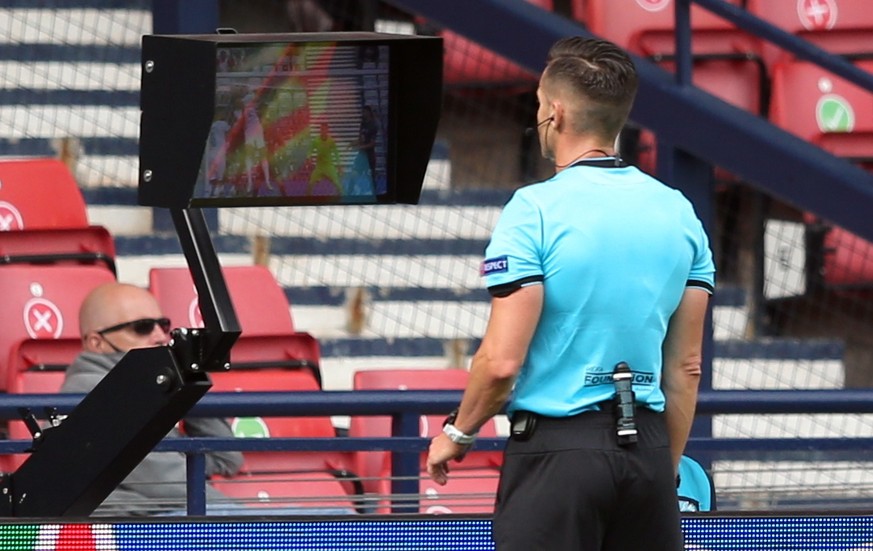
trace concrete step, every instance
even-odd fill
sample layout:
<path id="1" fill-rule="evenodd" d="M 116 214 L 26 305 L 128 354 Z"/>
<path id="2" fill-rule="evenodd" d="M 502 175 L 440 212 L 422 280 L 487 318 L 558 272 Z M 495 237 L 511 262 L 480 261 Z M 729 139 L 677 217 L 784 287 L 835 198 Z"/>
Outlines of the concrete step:
<path id="1" fill-rule="evenodd" d="M 347 323 L 347 303 L 350 292 L 359 288 L 365 289 L 366 328 L 380 333 L 400 331 L 398 336 L 428 334 L 450 339 L 458 336 L 450 328 L 440 329 L 433 324 L 436 317 L 453 320 L 452 326 L 462 326 L 476 334 L 483 332 L 488 315 L 490 297 L 484 289 L 478 271 L 482 254 L 455 255 L 439 254 L 441 248 L 460 249 L 469 247 L 471 254 L 482 247 L 480 241 L 459 239 L 454 241 L 409 240 L 376 242 L 339 240 L 286 243 L 312 249 L 308 255 L 274 255 L 271 259 L 271 266 L 293 306 L 292 315 L 298 326 L 316 335 L 329 336 L 344 334 Z M 160 240 L 135 238 L 135 247 L 128 238 L 118 237 L 117 244 L 121 253 L 117 260 L 118 276 L 121 281 L 144 286 L 148 284 L 148 272 L 153 267 L 185 266 L 186 262 L 181 252 L 169 253 L 170 248 L 179 249 L 174 235 Z M 722 340 L 742 337 L 747 318 L 746 308 L 730 303 L 714 306 L 715 339 Z M 252 245 L 246 237 L 224 237 L 214 241 L 223 266 L 247 265 L 252 263 Z M 144 252 L 138 254 L 125 254 L 130 247 Z M 383 254 L 388 250 L 407 255 Z M 338 254 L 344 250 L 351 250 L 356 254 Z M 317 254 L 319 248 L 332 253 Z"/>
<path id="2" fill-rule="evenodd" d="M 116 1 L 107 0 L 103 2 L 68 0 L 55 6 L 41 2 L 6 0 L 0 4 L 0 27 L 3 31 L 0 35 L 0 43 L 26 43 L 70 45 L 106 45 L 138 47 L 142 35 L 152 33 L 152 15 L 149 3 L 141 0 L 126 1 L 122 4 Z"/>
<path id="3" fill-rule="evenodd" d="M 796 511 L 806 508 L 817 511 L 825 504 L 831 507 L 844 502 L 847 509 L 869 508 L 870 491 L 873 486 L 873 462 L 857 460 L 835 461 L 771 461 L 717 461 L 712 464 L 713 481 L 717 493 L 719 510 L 773 511 L 778 509 Z"/>
<path id="4" fill-rule="evenodd" d="M 732 342 L 715 342 L 713 368 L 713 388 L 720 390 L 753 389 L 834 389 L 843 387 L 842 344 L 837 342 L 788 339 L 770 339 L 739 344 Z M 354 370 L 378 367 L 467 367 L 470 356 L 478 346 L 479 336 L 465 338 L 447 339 L 428 337 L 400 337 L 320 338 L 323 377 L 326 388 L 349 389 Z"/>

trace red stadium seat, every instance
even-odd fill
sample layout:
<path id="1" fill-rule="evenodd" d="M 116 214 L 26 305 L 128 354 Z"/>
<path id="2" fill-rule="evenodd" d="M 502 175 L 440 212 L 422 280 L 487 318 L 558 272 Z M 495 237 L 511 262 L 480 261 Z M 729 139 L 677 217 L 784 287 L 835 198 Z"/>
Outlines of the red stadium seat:
<path id="1" fill-rule="evenodd" d="M 328 472 L 310 472 L 302 473 L 260 474 L 244 473 L 231 478 L 213 478 L 212 485 L 226 495 L 250 506 L 274 509 L 284 514 L 289 512 L 288 508 L 310 509 L 314 513 L 354 513 L 358 505 L 354 491 L 341 477 Z"/>
<path id="2" fill-rule="evenodd" d="M 832 74 L 813 63 L 786 59 L 773 68 L 770 116 L 770 120 L 776 125 L 813 143 L 838 156 L 861 161 L 873 161 L 873 94 Z M 873 59 L 855 62 L 859 67 L 873 73 Z"/>
<path id="3" fill-rule="evenodd" d="M 104 268 L 95 266 L 54 265 L 49 266 L 12 265 L 0 268 L 0 295 L 7 310 L 0 322 L 0 391 L 14 393 L 57 392 L 63 379 L 63 370 L 81 350 L 78 320 L 78 310 L 86 295 L 95 287 L 103 283 L 115 281 L 114 275 Z M 31 434 L 21 422 L 11 421 L 4 424 L 10 437 L 29 439 Z M 25 455 L 0 457 L 0 470 L 12 471 L 22 462 Z"/>
<path id="4" fill-rule="evenodd" d="M 761 114 L 765 109 L 766 70 L 760 58 L 760 40 L 699 6 L 691 5 L 692 78 L 694 85 L 735 106 L 755 114 Z M 574 18 L 582 22 L 596 35 L 614 42 L 641 56 L 652 59 L 669 72 L 675 68 L 675 13 L 673 0 L 574 0 L 572 5 Z M 650 173 L 656 172 L 655 138 L 649 131 L 642 131 L 636 148 L 639 155 L 634 161 L 640 168 Z M 720 172 L 720 180 L 732 180 L 733 176 Z M 741 0 L 728 0 L 735 5 L 741 5 Z"/>
<path id="5" fill-rule="evenodd" d="M 79 339 L 78 311 L 83 300 L 92 289 L 104 283 L 115 281 L 114 275 L 108 270 L 97 266 L 55 265 L 47 266 L 11 265 L 0 268 L 0 291 L 6 311 L 4 316 L 0 317 L 0 380 L 4 391 L 8 382 L 10 365 L 18 365 L 21 343 L 30 339 Z"/>
<path id="6" fill-rule="evenodd" d="M 693 71 L 693 81 L 695 85 L 734 106 L 755 114 L 763 114 L 766 109 L 764 103 L 764 93 L 766 76 L 760 64 L 753 60 L 724 58 L 720 59 L 708 58 L 695 61 Z M 647 130 L 641 130 L 637 147 L 638 154 L 635 164 L 643 170 L 651 174 L 656 174 L 657 159 L 655 134 Z M 721 170 L 716 171 L 718 181 L 732 181 L 735 177 Z M 673 61 L 663 61 L 659 64 L 672 72 L 674 65 Z"/>
<path id="7" fill-rule="evenodd" d="M 831 288 L 850 291 L 862 289 L 868 291 L 873 280 L 873 244 L 839 227 L 831 227 L 825 235 L 824 239 L 821 272 L 825 285 Z"/>
<path id="8" fill-rule="evenodd" d="M 57 393 L 62 385 L 66 368 L 81 351 L 82 347 L 80 338 L 69 337 L 57 339 L 27 339 L 14 346 L 10 356 L 10 365 L 7 392 L 11 394 L 46 394 Z M 7 426 L 7 434 L 10 439 L 31 440 L 31 434 L 22 421 L 10 420 Z M 11 472 L 17 469 L 26 458 L 27 454 L 0 455 L 0 472 Z"/>
<path id="9" fill-rule="evenodd" d="M 64 263 L 103 264 L 114 273 L 116 272 L 114 240 L 108 230 L 101 226 L 90 226 L 81 228 L 25 229 L 26 230 L 0 232 L 0 264 L 29 263 L 33 264 Z"/>
<path id="10" fill-rule="evenodd" d="M 278 452 L 244 452 L 244 466 L 238 475 L 213 481 L 216 487 L 232 497 L 243 499 L 248 504 L 269 507 L 293 507 L 354 509 L 355 505 L 353 497 L 359 491 L 350 470 L 351 454 L 346 452 L 304 451 L 282 451 Z M 309 369 L 278 369 L 236 369 L 212 374 L 213 384 L 212 392 L 288 391 L 290 400 L 294 392 L 320 390 L 320 383 Z M 231 425 L 235 436 L 253 438 L 332 438 L 337 435 L 329 417 L 249 417 L 231 419 Z"/>
<path id="11" fill-rule="evenodd" d="M 62 376 L 67 367 L 82 350 L 82 340 L 78 337 L 65 337 L 56 339 L 25 339 L 13 345 L 8 356 L 9 360 L 7 387 L 8 393 L 23 393 L 34 392 L 33 388 L 42 381 L 55 381 L 58 375 Z M 56 392 L 57 388 L 52 387 L 53 382 L 49 382 L 46 392 Z"/>
<path id="12" fill-rule="evenodd" d="M 837 156 L 846 158 L 862 165 L 873 162 L 873 94 L 832 74 L 813 63 L 784 58 L 773 68 L 771 113 L 770 118 L 773 123 Z M 838 227 L 832 227 L 825 234 L 822 253 L 821 273 L 824 285 L 833 289 L 851 290 L 870 285 L 873 281 L 873 244 Z M 873 72 L 873 60 L 862 60 L 855 63 L 869 72 Z M 815 217 L 807 215 L 807 222 L 816 222 Z"/>
<path id="13" fill-rule="evenodd" d="M 86 206 L 77 182 L 65 164 L 58 159 L 48 158 L 7 159 L 0 162 L 0 221 L 0 231 L 47 228 L 72 227 L 84 227 L 88 225 Z"/>
<path id="14" fill-rule="evenodd" d="M 270 271 L 265 267 L 256 265 L 223 267 L 222 272 L 244 335 L 257 335 L 293 332 L 294 328 L 287 296 Z M 149 275 L 149 288 L 157 299 L 165 315 L 171 318 L 175 325 L 182 327 L 203 327 L 203 322 L 200 313 L 197 294 L 190 272 L 187 268 L 159 268 L 151 268 Z"/>
<path id="15" fill-rule="evenodd" d="M 727 57 L 725 58 L 708 58 L 695 60 L 692 71 L 693 83 L 698 87 L 734 106 L 754 114 L 764 114 L 764 92 L 767 76 L 762 66 L 755 61 L 744 58 Z M 676 63 L 672 61 L 663 61 L 658 64 L 672 72 Z"/>
<path id="16" fill-rule="evenodd" d="M 746 0 L 746 8 L 750 13 L 818 46 L 827 51 L 837 54 L 866 54 L 873 53 L 873 11 L 868 0 Z M 764 44 L 764 56 L 770 66 L 779 61 L 792 56 L 787 51 L 783 51 L 771 44 Z"/>
<path id="17" fill-rule="evenodd" d="M 115 247 L 109 232 L 103 227 L 89 225 L 85 203 L 77 183 L 67 167 L 60 160 L 49 158 L 30 158 L 0 161 L 0 264 L 57 262 L 104 263 L 114 272 Z"/>
<path id="18" fill-rule="evenodd" d="M 9 393 L 30 394 L 49 394 L 58 393 L 64 379 L 64 371 L 24 371 L 15 380 L 15 386 L 9 389 Z M 16 440 L 32 440 L 32 435 L 23 421 L 15 420 L 9 420 L 7 430 L 9 439 Z M 0 456 L 0 472 L 10 472 L 16 470 L 27 457 L 27 454 L 13 454 L 11 455 Z"/>
<path id="19" fill-rule="evenodd" d="M 587 26 L 592 33 L 613 42 L 639 55 L 649 57 L 675 54 L 675 21 L 673 0 L 573 0 L 573 17 Z M 734 25 L 699 6 L 693 5 L 691 9 L 692 51 L 695 55 L 704 54 L 757 54 L 759 50 L 759 40 L 737 29 Z M 741 0 L 729 0 L 730 4 L 741 5 Z"/>
<path id="20" fill-rule="evenodd" d="M 527 89 L 537 84 L 538 74 L 525 69 L 503 57 L 483 48 L 474 42 L 449 30 L 444 30 L 440 32 L 444 42 L 444 80 L 447 86 L 463 88 L 498 87 L 507 87 L 514 88 L 519 85 Z M 527 0 L 531 3 L 547 11 L 553 11 L 553 0 Z"/>
<path id="21" fill-rule="evenodd" d="M 212 373 L 213 386 L 210 392 L 250 392 L 281 391 L 289 393 L 289 399 L 293 399 L 293 392 L 321 390 L 319 382 L 309 369 L 232 369 L 226 372 Z M 351 455 L 346 453 L 290 451 L 286 452 L 246 452 L 243 472 L 250 474 L 274 474 L 290 472 L 321 472 L 350 471 Z M 329 416 L 312 416 L 308 417 L 249 417 L 231 419 L 231 426 L 238 437 L 277 438 L 332 438 L 337 435 Z"/>
<path id="22" fill-rule="evenodd" d="M 440 486 L 431 481 L 426 473 L 424 462 L 427 456 L 422 455 L 420 488 L 422 513 L 473 513 L 492 512 L 502 455 L 498 452 L 472 452 L 467 454 L 462 463 L 452 463 L 452 474 L 446 486 Z M 465 388 L 469 376 L 467 371 L 455 369 L 374 369 L 358 371 L 354 374 L 353 388 L 357 390 L 460 390 Z M 355 465 L 356 471 L 362 478 L 365 491 L 382 496 L 389 496 L 391 471 L 390 452 L 362 451 L 357 454 Z M 391 419 L 383 416 L 353 416 L 350 422 L 349 437 L 382 437 L 391 435 Z M 444 415 L 422 415 L 421 420 L 421 437 L 432 437 L 441 432 Z M 492 420 L 480 429 L 480 437 L 497 437 L 496 425 Z"/>
<path id="23" fill-rule="evenodd" d="M 693 5 L 691 11 L 691 19 L 694 84 L 736 106 L 758 115 L 762 110 L 765 70 L 759 59 L 760 41 L 703 8 Z M 674 70 L 675 42 L 674 6 L 672 0 L 587 0 L 583 3 L 577 0 L 574 10 L 574 16 L 585 23 L 593 33 L 616 43 L 639 55 L 657 60 L 666 70 Z M 731 4 L 740 5 L 740 0 L 730 0 Z"/>
<path id="24" fill-rule="evenodd" d="M 243 332 L 231 350 L 231 362 L 244 369 L 257 367 L 286 368 L 305 367 L 313 371 L 316 379 L 320 381 L 319 363 L 320 351 L 318 341 L 309 333 L 295 331 L 290 310 L 290 304 L 282 288 L 268 269 L 261 265 L 224 267 L 222 271 Z M 149 275 L 150 289 L 157 299 L 164 314 L 172 319 L 175 326 L 183 327 L 203 327 L 203 322 L 200 314 L 197 294 L 188 268 L 152 268 Z"/>
<path id="25" fill-rule="evenodd" d="M 243 373 L 258 372 L 266 370 L 281 371 L 300 369 L 308 371 L 320 386 L 322 381 L 318 361 L 320 353 L 318 343 L 312 336 L 306 333 L 295 333 L 291 334 L 240 336 L 231 349 L 232 373 Z"/>

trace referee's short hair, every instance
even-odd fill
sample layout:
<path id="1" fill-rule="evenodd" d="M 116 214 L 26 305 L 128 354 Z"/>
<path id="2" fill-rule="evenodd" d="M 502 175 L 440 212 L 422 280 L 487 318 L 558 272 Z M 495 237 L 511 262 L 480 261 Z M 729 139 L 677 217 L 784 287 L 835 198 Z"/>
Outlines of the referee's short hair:
<path id="1" fill-rule="evenodd" d="M 626 51 L 609 41 L 575 36 L 561 39 L 554 44 L 548 53 L 547 64 L 542 76 L 541 85 L 547 93 L 568 93 L 569 97 L 578 101 L 580 110 L 571 122 L 578 133 L 587 132 L 609 137 L 616 137 L 627 120 L 638 88 L 638 78 L 634 63 Z"/>

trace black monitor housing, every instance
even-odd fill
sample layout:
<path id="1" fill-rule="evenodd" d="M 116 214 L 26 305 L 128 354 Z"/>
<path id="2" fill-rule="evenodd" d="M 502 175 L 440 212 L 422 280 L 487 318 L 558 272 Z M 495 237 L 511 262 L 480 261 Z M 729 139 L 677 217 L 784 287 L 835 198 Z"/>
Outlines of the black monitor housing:
<path id="1" fill-rule="evenodd" d="M 173 208 L 241 206 L 282 206 L 327 204 L 366 204 L 417 203 L 439 120 L 442 89 L 442 42 L 441 38 L 373 33 L 303 33 L 275 34 L 156 35 L 143 37 L 139 202 L 144 205 Z"/>

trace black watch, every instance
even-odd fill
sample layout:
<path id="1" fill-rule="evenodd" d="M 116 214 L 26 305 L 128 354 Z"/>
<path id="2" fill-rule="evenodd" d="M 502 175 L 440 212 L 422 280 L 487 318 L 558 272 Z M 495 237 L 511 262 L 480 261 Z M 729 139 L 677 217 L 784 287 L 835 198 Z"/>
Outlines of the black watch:
<path id="1" fill-rule="evenodd" d="M 450 412 L 443 422 L 443 426 L 445 426 L 451 424 L 453 425 L 455 423 L 457 416 L 459 412 L 459 408 L 456 408 Z"/>

